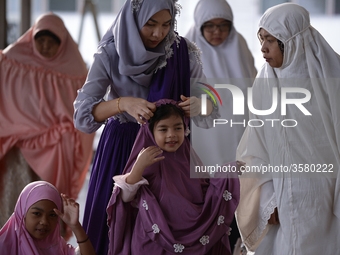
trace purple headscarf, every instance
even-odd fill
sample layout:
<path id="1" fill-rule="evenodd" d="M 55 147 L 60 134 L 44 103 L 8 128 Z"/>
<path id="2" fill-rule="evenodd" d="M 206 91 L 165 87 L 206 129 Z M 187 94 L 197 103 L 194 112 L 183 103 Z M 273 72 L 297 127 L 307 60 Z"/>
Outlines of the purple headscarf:
<path id="1" fill-rule="evenodd" d="M 165 159 L 146 168 L 143 174 L 144 178 L 148 180 L 149 185 L 142 185 L 138 191 L 135 200 L 129 203 L 123 203 L 120 194 L 120 188 L 115 186 L 107 209 L 110 241 L 109 254 L 172 254 L 177 251 L 186 254 L 205 254 L 209 252 L 219 252 L 230 253 L 228 237 L 229 227 L 239 200 L 239 182 L 237 178 L 229 179 L 196 179 L 190 178 L 190 165 L 202 165 L 201 161 L 191 148 L 189 140 L 185 137 L 184 142 L 176 152 L 162 152 Z M 148 123 L 141 126 L 129 159 L 123 173 L 129 173 L 141 149 L 150 146 L 157 146 L 152 134 L 149 129 Z M 169 103 L 177 105 L 174 100 L 159 100 L 156 105 Z M 188 124 L 189 118 L 184 118 L 185 124 Z"/>
<path id="2" fill-rule="evenodd" d="M 25 220 L 26 214 L 29 208 L 38 201 L 46 199 L 52 201 L 56 205 L 58 210 L 62 211 L 62 202 L 58 190 L 51 184 L 44 181 L 39 181 L 28 184 L 22 191 L 18 199 L 14 212 L 7 222 L 0 231 L 0 240 L 1 254 L 11 254 L 22 255 L 26 254 L 35 255 L 60 255 L 67 254 L 69 255 L 74 254 L 74 250 L 66 244 L 65 240 L 61 237 L 59 221 L 54 231 L 45 238 L 41 240 L 33 239 L 27 231 L 25 227 Z"/>

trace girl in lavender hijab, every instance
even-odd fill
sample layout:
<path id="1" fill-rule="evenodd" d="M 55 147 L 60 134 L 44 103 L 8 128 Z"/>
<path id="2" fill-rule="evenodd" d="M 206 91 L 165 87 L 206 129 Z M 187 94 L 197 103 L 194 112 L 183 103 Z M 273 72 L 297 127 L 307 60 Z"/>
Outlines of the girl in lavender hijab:
<path id="1" fill-rule="evenodd" d="M 174 32 L 175 22 L 175 17 L 179 10 L 175 0 L 128 0 L 124 4 L 116 19 L 99 44 L 98 51 L 94 56 L 94 60 L 83 88 L 79 90 L 74 104 L 75 110 L 74 119 L 75 127 L 86 133 L 95 132 L 101 125 L 106 124 L 100 140 L 92 169 L 84 216 L 83 224 L 98 254 L 106 254 L 108 246 L 108 231 L 106 209 L 113 187 L 111 179 L 114 175 L 120 174 L 125 166 L 138 131 L 141 124 L 152 117 L 156 107 L 154 102 L 162 98 L 166 98 L 183 101 L 180 105 L 187 115 L 195 116 L 193 121 L 203 127 L 208 127 L 208 119 L 217 117 L 217 111 L 208 99 L 208 113 L 213 113 L 208 117 L 200 115 L 200 100 L 195 97 L 190 97 L 190 78 L 197 78 L 204 77 L 199 59 L 199 52 L 195 46 Z M 107 92 L 107 100 L 103 99 Z"/>
<path id="2" fill-rule="evenodd" d="M 122 175 L 113 176 L 115 183 L 112 196 L 107 209 L 108 217 L 110 245 L 109 254 L 172 254 L 176 253 L 187 254 L 230 254 L 230 248 L 228 239 L 229 227 L 239 200 L 239 183 L 236 172 L 225 177 L 236 177 L 234 178 L 207 179 L 197 178 L 191 178 L 190 169 L 194 170 L 196 166 L 202 166 L 202 162 L 191 148 L 189 140 L 186 136 L 189 119 L 183 116 L 183 112 L 177 103 L 172 100 L 160 100 L 156 102 L 157 110 L 147 123 L 143 124 L 138 134 L 129 159 Z M 236 163 L 230 164 L 236 167 Z"/>

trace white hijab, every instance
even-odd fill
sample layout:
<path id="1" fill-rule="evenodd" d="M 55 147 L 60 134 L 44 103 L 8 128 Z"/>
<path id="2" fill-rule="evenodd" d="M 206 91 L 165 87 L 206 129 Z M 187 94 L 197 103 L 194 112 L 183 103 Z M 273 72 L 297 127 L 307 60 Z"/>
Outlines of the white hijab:
<path id="1" fill-rule="evenodd" d="M 287 119 L 294 119 L 298 121 L 298 126 L 291 128 L 283 128 L 278 121 L 274 128 L 269 125 L 258 128 L 247 128 L 238 147 L 238 159 L 246 162 L 248 166 L 256 165 L 289 166 L 293 164 L 333 164 L 334 174 L 322 176 L 318 181 L 319 185 L 323 185 L 324 196 L 330 196 L 334 201 L 331 206 L 319 207 L 326 212 L 340 219 L 340 206 L 339 202 L 340 184 L 334 177 L 338 177 L 340 162 L 340 103 L 336 101 L 340 94 L 340 57 L 329 45 L 319 32 L 310 25 L 309 13 L 301 6 L 290 3 L 285 3 L 270 8 L 265 12 L 260 21 L 259 26 L 281 41 L 284 46 L 283 63 L 280 68 L 271 68 L 267 62 L 256 78 L 253 87 L 254 108 L 264 110 L 269 109 L 272 103 L 272 88 L 277 86 L 279 98 L 281 89 L 285 87 L 293 87 L 304 88 L 310 91 L 311 99 L 303 105 L 312 115 L 307 117 L 294 105 L 287 106 L 287 115 L 282 116 L 279 108 L 269 116 L 261 116 L 250 113 L 250 119 L 277 119 L 281 121 Z M 271 178 L 274 176 L 268 175 L 257 179 L 247 178 L 241 178 L 241 197 L 237 217 L 242 236 L 249 249 L 255 249 L 268 230 L 267 220 L 275 207 L 288 208 L 288 204 L 280 204 L 285 195 L 283 187 L 284 183 L 283 178 Z M 273 177 L 294 177 L 293 173 L 279 173 Z M 299 187 L 306 190 L 305 203 L 311 194 L 307 187 Z M 290 93 L 290 97 L 301 98 L 300 93 Z M 297 231 L 308 228 L 308 224 L 304 226 L 296 226 Z M 301 209 L 300 223 L 304 221 L 303 216 L 304 211 Z M 274 190 L 267 184 L 274 181 Z M 315 177 L 320 175 L 310 174 L 304 177 Z M 309 208 L 312 215 L 316 208 Z M 324 225 L 319 218 L 318 225 Z M 296 199 L 294 203 L 304 203 Z M 327 190 L 328 184 L 332 187 Z M 310 184 L 314 183 L 312 178 Z M 277 193 L 272 197 L 273 192 Z"/>
<path id="2" fill-rule="evenodd" d="M 203 71 L 207 78 L 254 78 L 256 75 L 256 70 L 254 66 L 254 60 L 245 40 L 242 35 L 238 33 L 233 25 L 227 38 L 223 43 L 217 46 L 213 46 L 207 42 L 201 32 L 201 28 L 204 23 L 212 19 L 221 18 L 233 22 L 233 13 L 228 3 L 224 0 L 200 0 L 195 8 L 194 15 L 195 24 L 191 27 L 186 36 L 191 41 L 197 44 L 197 46 L 201 49 L 202 53 Z"/>
<path id="3" fill-rule="evenodd" d="M 189 31 L 186 36 L 188 39 L 197 44 L 202 52 L 203 71 L 207 78 L 209 83 L 213 86 L 218 83 L 236 85 L 246 94 L 247 88 L 251 86 L 257 72 L 254 66 L 254 60 L 245 40 L 236 30 L 233 23 L 229 34 L 225 41 L 216 47 L 209 44 L 202 34 L 201 28 L 204 23 L 212 19 L 221 18 L 233 22 L 233 13 L 228 3 L 224 0 L 200 0 L 196 6 L 194 14 L 195 24 Z M 235 125 L 231 128 L 229 124 L 225 125 L 218 125 L 214 128 L 206 130 L 192 125 L 192 145 L 204 163 L 208 166 L 222 165 L 235 160 L 237 146 L 245 129 L 243 124 Z M 219 105 L 221 115 L 219 119 L 233 120 L 234 122 L 241 123 L 248 121 L 248 114 L 243 115 L 233 116 L 232 95 L 228 89 L 216 89 L 222 100 L 222 105 Z"/>

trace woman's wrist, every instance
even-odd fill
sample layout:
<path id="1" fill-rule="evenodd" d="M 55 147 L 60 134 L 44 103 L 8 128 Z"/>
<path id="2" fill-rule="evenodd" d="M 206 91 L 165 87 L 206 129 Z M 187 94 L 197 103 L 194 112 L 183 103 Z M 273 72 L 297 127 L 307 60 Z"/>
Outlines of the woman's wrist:
<path id="1" fill-rule="evenodd" d="M 119 100 L 119 108 L 118 106 L 118 102 L 117 104 L 118 112 L 119 110 L 122 114 L 122 112 L 126 112 L 126 108 L 125 105 L 126 101 L 126 97 L 121 97 L 117 100 Z"/>
<path id="2" fill-rule="evenodd" d="M 120 102 L 122 98 L 123 97 L 119 97 L 117 100 L 117 109 L 119 114 L 123 113 L 123 112 L 120 108 Z"/>

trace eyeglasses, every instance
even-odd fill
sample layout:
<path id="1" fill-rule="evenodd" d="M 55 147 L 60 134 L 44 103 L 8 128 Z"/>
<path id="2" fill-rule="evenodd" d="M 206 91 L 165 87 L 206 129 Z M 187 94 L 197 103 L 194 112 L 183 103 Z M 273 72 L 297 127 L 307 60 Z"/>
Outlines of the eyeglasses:
<path id="1" fill-rule="evenodd" d="M 224 22 L 218 25 L 211 23 L 203 24 L 203 26 L 202 26 L 204 30 L 205 31 L 211 33 L 215 32 L 218 27 L 221 32 L 225 32 L 230 30 L 231 24 L 230 22 Z"/>

